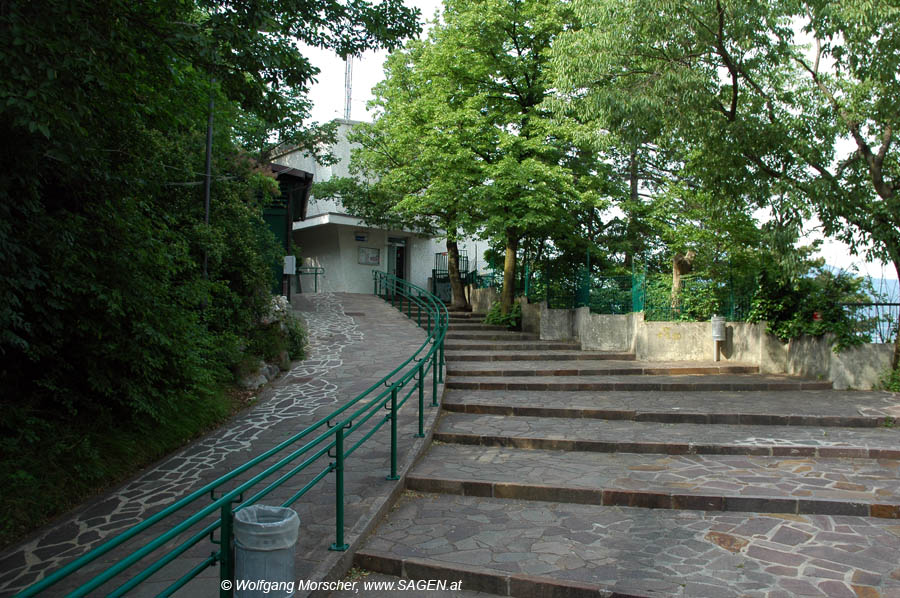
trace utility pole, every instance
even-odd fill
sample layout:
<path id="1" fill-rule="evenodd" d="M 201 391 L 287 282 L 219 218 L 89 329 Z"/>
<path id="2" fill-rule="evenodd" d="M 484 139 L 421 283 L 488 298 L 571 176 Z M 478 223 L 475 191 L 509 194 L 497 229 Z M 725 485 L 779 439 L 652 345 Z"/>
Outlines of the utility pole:
<path id="1" fill-rule="evenodd" d="M 207 226 L 209 225 L 210 207 L 211 165 L 212 144 L 213 136 L 214 91 L 211 85 L 208 109 L 208 115 L 205 164 L 204 191 L 204 206 L 205 216 L 204 221 Z M 208 279 L 208 251 L 204 248 L 203 265 L 203 275 L 204 279 Z M 212 78 L 211 83 L 216 81 Z"/>
<path id="2" fill-rule="evenodd" d="M 352 55 L 348 55 L 345 59 L 345 96 L 344 119 L 349 120 L 351 116 L 352 80 L 352 65 L 353 59 Z"/>

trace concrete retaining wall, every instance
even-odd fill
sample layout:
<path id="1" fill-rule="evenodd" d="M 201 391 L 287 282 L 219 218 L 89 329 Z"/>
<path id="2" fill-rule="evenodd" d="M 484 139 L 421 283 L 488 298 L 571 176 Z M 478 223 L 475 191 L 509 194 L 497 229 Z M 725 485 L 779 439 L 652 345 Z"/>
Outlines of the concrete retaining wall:
<path id="1" fill-rule="evenodd" d="M 541 322 L 542 304 L 529 304 L 526 298 L 523 297 L 516 300 L 521 305 L 522 313 L 522 331 L 528 333 L 540 333 Z"/>
<path id="2" fill-rule="evenodd" d="M 797 339 L 792 339 L 787 345 L 787 357 L 784 371 L 789 374 L 832 381 L 836 389 L 858 389 L 867 390 L 878 386 L 882 377 L 890 367 L 893 346 L 889 344 L 867 344 L 845 349 L 836 354 L 831 348 L 832 335 L 821 337 L 803 336 Z"/>
<path id="3" fill-rule="evenodd" d="M 491 304 L 499 300 L 499 294 L 495 288 L 476 288 L 472 286 L 468 286 L 466 290 L 473 313 L 482 314 L 486 314 L 490 308 Z"/>
<path id="4" fill-rule="evenodd" d="M 603 314 L 591 314 L 588 307 L 576 308 L 574 318 L 575 336 L 580 340 L 583 349 L 617 352 L 630 352 L 634 351 L 635 327 L 635 319 L 642 318 L 642 314 L 609 315 Z"/>
<path id="5" fill-rule="evenodd" d="M 539 324 L 540 338 L 543 340 L 572 340 L 576 338 L 576 333 L 574 324 L 575 320 L 575 310 L 565 309 L 549 309 L 545 301 L 540 304 L 540 320 Z"/>
<path id="6" fill-rule="evenodd" d="M 523 310 L 523 329 L 540 333 L 542 340 L 579 340 L 583 349 L 617 352 L 634 352 L 637 359 L 652 361 L 710 361 L 715 355 L 710 322 L 645 322 L 642 313 L 619 315 L 590 314 L 588 307 L 573 309 L 549 309 L 545 303 L 531 304 L 520 298 Z M 834 382 L 835 389 L 854 389 L 867 390 L 877 387 L 890 364 L 892 346 L 887 344 L 868 344 L 835 353 L 832 349 L 832 338 L 805 336 L 784 344 L 766 331 L 766 323 L 727 322 L 726 327 L 726 341 L 720 345 L 720 361 L 758 365 L 761 373 L 783 373 Z"/>

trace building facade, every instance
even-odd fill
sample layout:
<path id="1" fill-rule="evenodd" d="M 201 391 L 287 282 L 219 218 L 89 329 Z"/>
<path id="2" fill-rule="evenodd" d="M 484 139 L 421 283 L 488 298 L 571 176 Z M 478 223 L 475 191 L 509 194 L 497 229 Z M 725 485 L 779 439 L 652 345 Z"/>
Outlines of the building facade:
<path id="1" fill-rule="evenodd" d="M 334 292 L 371 293 L 373 288 L 372 270 L 388 272 L 428 290 L 432 290 L 432 277 L 437 255 L 447 252 L 444 239 L 418 235 L 412 231 L 392 230 L 369 226 L 357 218 L 349 215 L 339 200 L 311 198 L 302 217 L 293 223 L 292 240 L 294 245 L 299 247 L 304 270 L 322 269 L 321 273 L 301 273 L 298 277 L 301 292 L 311 292 L 317 287 L 319 291 Z M 326 181 L 333 177 L 350 177 L 349 165 L 352 146 L 347 140 L 347 133 L 358 121 L 342 120 L 338 121 L 337 142 L 330 152 L 338 159 L 334 165 L 321 166 L 308 154 L 296 150 L 283 153 L 273 158 L 276 164 L 311 174 L 314 183 Z M 481 254 L 487 247 L 486 242 L 467 238 L 459 243 L 459 249 L 469 257 L 472 270 L 484 263 Z"/>

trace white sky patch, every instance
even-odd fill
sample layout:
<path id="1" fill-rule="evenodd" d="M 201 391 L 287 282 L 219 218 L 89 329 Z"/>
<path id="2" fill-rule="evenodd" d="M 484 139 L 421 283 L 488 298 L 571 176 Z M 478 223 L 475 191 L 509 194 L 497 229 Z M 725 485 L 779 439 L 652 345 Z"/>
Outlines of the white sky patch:
<path id="1" fill-rule="evenodd" d="M 312 86 L 309 97 L 313 100 L 312 120 L 322 123 L 338 118 L 344 118 L 344 86 L 345 62 L 332 51 L 316 48 L 304 47 L 303 51 L 314 66 L 318 67 L 321 71 L 317 78 L 318 82 Z M 383 50 L 365 52 L 361 57 L 354 57 L 351 106 L 351 120 L 371 120 L 371 116 L 367 113 L 366 104 L 373 99 L 372 88 L 384 78 L 383 64 L 389 52 Z M 436 11 L 442 8 L 442 0 L 405 0 L 404 5 L 420 8 L 423 25 L 422 39 L 427 35 L 427 22 L 433 20 Z"/>

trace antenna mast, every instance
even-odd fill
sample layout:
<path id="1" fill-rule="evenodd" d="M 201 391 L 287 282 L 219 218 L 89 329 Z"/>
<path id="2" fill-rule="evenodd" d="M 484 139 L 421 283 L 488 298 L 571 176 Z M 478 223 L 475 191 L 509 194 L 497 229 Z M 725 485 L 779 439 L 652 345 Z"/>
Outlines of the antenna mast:
<path id="1" fill-rule="evenodd" d="M 345 59 L 345 96 L 344 119 L 349 120 L 351 116 L 351 106 L 352 84 L 352 65 L 353 57 L 349 54 Z"/>

